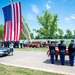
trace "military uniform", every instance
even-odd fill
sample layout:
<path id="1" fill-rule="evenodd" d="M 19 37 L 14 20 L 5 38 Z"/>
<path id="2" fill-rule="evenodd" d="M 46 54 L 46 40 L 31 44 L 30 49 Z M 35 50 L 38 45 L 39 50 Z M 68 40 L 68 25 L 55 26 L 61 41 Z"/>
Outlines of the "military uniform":
<path id="1" fill-rule="evenodd" d="M 55 46 L 53 42 L 52 41 L 49 47 L 50 53 L 50 59 L 52 64 L 54 64 L 54 58 L 55 50 Z"/>
<path id="2" fill-rule="evenodd" d="M 61 65 L 64 65 L 65 59 L 66 48 L 66 44 L 62 43 L 64 42 L 63 39 L 59 45 L 58 45 L 60 56 L 60 61 Z"/>
<path id="3" fill-rule="evenodd" d="M 73 40 L 72 40 L 68 47 L 69 53 L 69 58 L 70 66 L 74 66 L 74 62 L 75 50 L 75 45 Z"/>

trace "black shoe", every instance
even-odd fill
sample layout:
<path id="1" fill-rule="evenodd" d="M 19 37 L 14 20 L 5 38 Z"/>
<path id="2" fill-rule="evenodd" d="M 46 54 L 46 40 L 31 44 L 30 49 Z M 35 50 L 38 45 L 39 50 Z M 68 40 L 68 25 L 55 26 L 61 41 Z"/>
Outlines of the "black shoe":
<path id="1" fill-rule="evenodd" d="M 60 64 L 63 65 L 65 64 Z"/>
<path id="2" fill-rule="evenodd" d="M 75 65 L 69 65 L 73 67 Z"/>

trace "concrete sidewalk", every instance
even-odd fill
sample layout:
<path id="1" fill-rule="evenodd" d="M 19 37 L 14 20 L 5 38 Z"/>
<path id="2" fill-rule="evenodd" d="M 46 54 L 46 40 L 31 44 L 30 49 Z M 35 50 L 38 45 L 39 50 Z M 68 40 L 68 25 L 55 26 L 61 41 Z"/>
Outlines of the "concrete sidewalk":
<path id="1" fill-rule="evenodd" d="M 15 66 L 26 68 L 29 68 L 39 70 L 51 72 L 60 73 L 70 75 L 75 75 L 75 66 L 71 67 L 69 65 L 69 60 L 67 55 L 66 57 L 65 65 L 64 66 L 60 65 L 60 61 L 59 60 L 54 62 L 56 63 L 53 65 L 50 63 L 50 59 L 51 58 L 47 57 L 46 52 L 31 51 L 15 51 L 14 54 L 14 56 L 12 56 L 0 57 L 0 63 L 3 64 Z"/>

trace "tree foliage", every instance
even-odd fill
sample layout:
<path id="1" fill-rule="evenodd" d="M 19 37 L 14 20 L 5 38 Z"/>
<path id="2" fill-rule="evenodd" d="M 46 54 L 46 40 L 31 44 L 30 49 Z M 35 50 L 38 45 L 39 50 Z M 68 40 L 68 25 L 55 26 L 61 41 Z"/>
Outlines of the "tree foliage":
<path id="1" fill-rule="evenodd" d="M 73 39 L 75 39 L 75 29 L 74 32 Z"/>
<path id="2" fill-rule="evenodd" d="M 67 39 L 72 39 L 73 37 L 71 30 L 67 29 L 66 32 L 65 36 L 63 36 Z"/>
<path id="3" fill-rule="evenodd" d="M 4 28 L 3 24 L 0 24 L 0 39 L 2 39 L 3 38 Z"/>
<path id="4" fill-rule="evenodd" d="M 58 28 L 59 38 L 62 39 L 63 39 L 63 35 L 64 33 L 62 29 Z"/>
<path id="5" fill-rule="evenodd" d="M 54 38 L 55 34 L 57 30 L 57 27 L 58 15 L 56 14 L 53 15 L 46 10 L 47 11 L 43 11 L 44 15 L 42 16 L 37 16 L 38 22 L 41 26 L 41 28 L 37 30 L 35 28 L 35 32 L 39 34 L 40 34 L 40 36 L 48 39 L 49 38 Z"/>

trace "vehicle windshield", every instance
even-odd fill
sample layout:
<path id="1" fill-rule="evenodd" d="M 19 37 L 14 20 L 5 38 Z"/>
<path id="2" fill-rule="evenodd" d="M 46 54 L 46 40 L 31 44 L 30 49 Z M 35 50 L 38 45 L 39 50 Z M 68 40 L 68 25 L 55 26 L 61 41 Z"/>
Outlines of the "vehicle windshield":
<path id="1" fill-rule="evenodd" d="M 4 50 L 5 49 L 1 46 L 0 45 L 0 50 Z"/>

